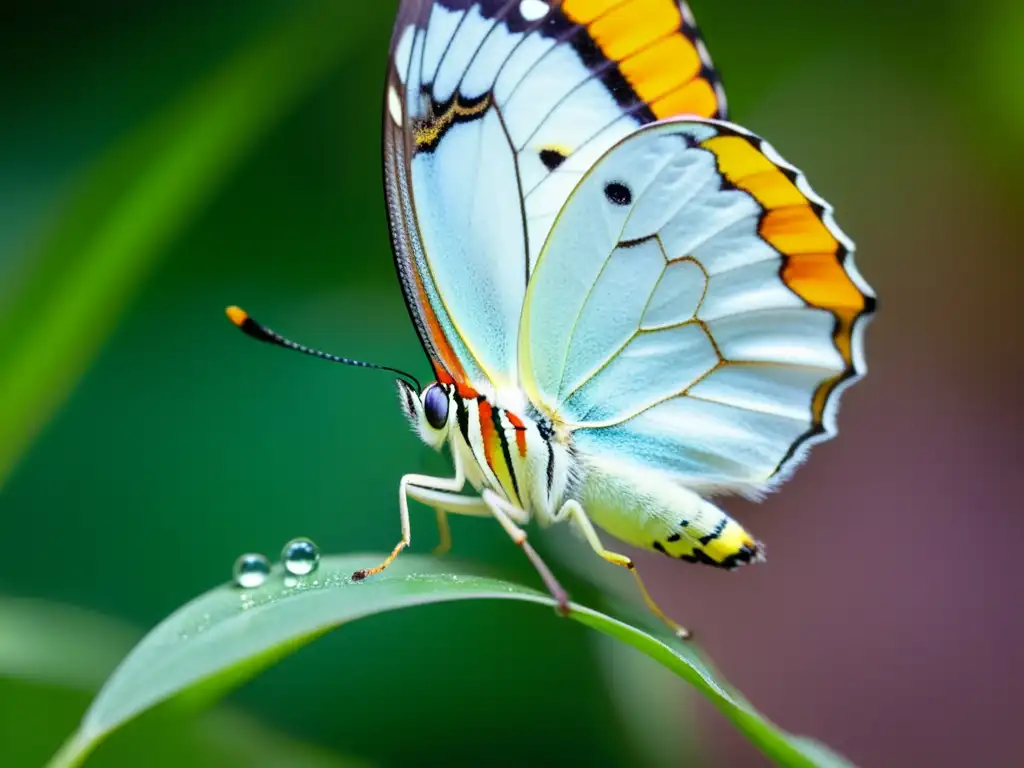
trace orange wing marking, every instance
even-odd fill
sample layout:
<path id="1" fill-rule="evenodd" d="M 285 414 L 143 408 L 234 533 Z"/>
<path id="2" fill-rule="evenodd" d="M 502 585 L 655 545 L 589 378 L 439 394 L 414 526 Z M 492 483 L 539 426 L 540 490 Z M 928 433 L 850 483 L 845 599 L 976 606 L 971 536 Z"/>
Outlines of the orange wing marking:
<path id="1" fill-rule="evenodd" d="M 586 26 L 595 43 L 606 58 L 617 63 L 621 72 L 635 92 L 658 119 L 684 114 L 711 117 L 716 115 L 720 107 L 713 85 L 702 75 L 704 64 L 695 42 L 687 32 L 677 0 L 563 0 L 562 11 L 569 20 Z"/>
<path id="2" fill-rule="evenodd" d="M 780 277 L 787 287 L 809 305 L 830 311 L 836 319 L 833 340 L 844 361 L 846 372 L 822 382 L 814 395 L 812 405 L 815 422 L 820 425 L 829 396 L 837 385 L 855 370 L 852 346 L 854 324 L 859 315 L 871 310 L 871 299 L 863 294 L 842 265 L 846 250 L 822 219 L 822 211 L 799 190 L 791 175 L 771 161 L 756 145 L 757 139 L 734 135 L 722 135 L 705 141 L 701 145 L 716 155 L 720 171 L 730 183 L 752 195 L 765 210 L 759 226 L 759 235 L 782 255 Z"/>
<path id="3" fill-rule="evenodd" d="M 429 301 L 417 267 L 413 264 L 412 273 L 415 279 L 416 290 L 420 308 L 433 346 L 439 359 L 433 360 L 436 378 L 443 383 L 453 383 L 459 380 L 466 380 L 466 374 L 454 351 L 451 347 Z"/>
<path id="4" fill-rule="evenodd" d="M 857 314 L 866 308 L 865 298 L 841 264 L 841 246 L 810 202 L 785 173 L 742 136 L 720 136 L 705 141 L 702 146 L 716 154 L 720 171 L 733 185 L 751 194 L 765 209 L 758 233 L 784 256 L 784 264 L 781 276 L 786 285 L 810 305 L 840 313 Z"/>

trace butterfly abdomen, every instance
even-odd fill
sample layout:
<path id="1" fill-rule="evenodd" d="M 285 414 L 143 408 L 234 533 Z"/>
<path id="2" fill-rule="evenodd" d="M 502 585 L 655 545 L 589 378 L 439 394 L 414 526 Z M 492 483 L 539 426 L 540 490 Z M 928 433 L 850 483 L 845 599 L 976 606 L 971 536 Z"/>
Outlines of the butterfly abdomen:
<path id="1" fill-rule="evenodd" d="M 669 535 L 662 540 L 655 540 L 650 547 L 664 554 L 688 562 L 705 564 L 730 570 L 741 565 L 764 560 L 764 546 L 754 541 L 742 526 L 716 508 L 718 520 L 713 529 L 705 533 L 695 530 L 689 535 L 682 533 L 692 527 L 691 521 L 685 519 L 679 520 L 678 527 L 683 530 Z"/>
<path id="2" fill-rule="evenodd" d="M 653 550 L 680 560 L 728 569 L 764 560 L 764 548 L 737 522 L 713 504 L 668 476 L 632 465 L 584 456 L 585 475 L 581 488 L 583 503 L 593 521 L 616 537 L 633 545 Z"/>

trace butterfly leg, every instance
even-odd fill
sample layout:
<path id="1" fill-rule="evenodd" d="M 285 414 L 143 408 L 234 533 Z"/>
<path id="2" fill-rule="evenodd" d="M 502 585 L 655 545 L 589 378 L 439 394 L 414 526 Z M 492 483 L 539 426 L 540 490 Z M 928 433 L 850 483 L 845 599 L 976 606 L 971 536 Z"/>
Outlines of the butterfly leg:
<path id="1" fill-rule="evenodd" d="M 411 542 L 411 534 L 408 507 L 408 498 L 414 489 L 430 490 L 448 492 L 455 496 L 464 488 L 466 481 L 465 471 L 460 456 L 456 452 L 453 456 L 455 475 L 451 478 L 442 478 L 413 474 L 404 475 L 400 482 L 399 495 L 401 538 L 392 551 L 384 561 L 374 567 L 357 571 L 351 575 L 354 580 L 358 581 L 381 572 L 390 565 Z"/>
<path id="2" fill-rule="evenodd" d="M 568 519 L 575 523 L 588 543 L 597 554 L 610 563 L 623 567 L 631 572 L 638 586 L 646 606 L 681 639 L 689 639 L 692 633 L 669 618 L 651 596 L 637 571 L 633 560 L 627 556 L 609 551 L 602 544 L 593 525 L 582 506 L 576 500 L 568 500 L 553 519 L 557 522 Z"/>
<path id="3" fill-rule="evenodd" d="M 451 549 L 452 545 L 451 532 L 446 511 L 440 507 L 435 508 L 437 524 L 439 535 L 439 543 L 432 552 L 436 557 L 447 553 Z"/>
<path id="4" fill-rule="evenodd" d="M 409 497 L 435 509 L 440 539 L 440 544 L 434 549 L 433 554 L 440 555 L 450 550 L 452 543 L 448 518 L 448 514 L 460 514 L 472 516 L 491 517 L 491 512 L 479 497 L 469 497 L 458 494 L 435 490 L 413 485 L 409 487 L 407 492 Z"/>
<path id="5" fill-rule="evenodd" d="M 563 616 L 568 616 L 569 612 L 568 594 L 539 555 L 527 541 L 527 536 L 520 526 L 529 522 L 530 517 L 528 513 L 505 500 L 492 490 L 484 489 L 482 493 L 482 499 L 494 516 L 512 539 L 524 552 L 540 576 L 549 592 L 556 602 L 556 611 Z"/>

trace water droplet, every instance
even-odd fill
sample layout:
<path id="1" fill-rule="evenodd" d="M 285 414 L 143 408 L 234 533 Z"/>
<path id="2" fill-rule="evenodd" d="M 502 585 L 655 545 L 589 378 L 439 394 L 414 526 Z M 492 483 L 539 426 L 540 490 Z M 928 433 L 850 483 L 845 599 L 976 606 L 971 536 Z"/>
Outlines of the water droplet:
<path id="1" fill-rule="evenodd" d="M 319 563 L 319 552 L 314 542 L 306 538 L 297 538 L 288 542 L 282 550 L 281 559 L 287 572 L 295 576 L 304 576 L 314 571 Z"/>
<path id="2" fill-rule="evenodd" d="M 271 571 L 270 561 L 263 555 L 258 553 L 247 553 L 239 557 L 235 562 L 233 572 L 234 583 L 238 586 L 247 589 L 258 587 L 266 581 Z"/>

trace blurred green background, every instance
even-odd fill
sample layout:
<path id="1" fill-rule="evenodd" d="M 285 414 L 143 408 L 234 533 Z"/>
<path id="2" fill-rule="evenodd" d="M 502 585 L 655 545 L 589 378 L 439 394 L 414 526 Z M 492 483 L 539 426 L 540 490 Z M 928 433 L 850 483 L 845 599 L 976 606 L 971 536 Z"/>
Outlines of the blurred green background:
<path id="1" fill-rule="evenodd" d="M 138 633 L 196 594 L 225 579 L 240 551 L 276 553 L 287 539 L 307 534 L 328 552 L 388 550 L 399 534 L 395 493 L 402 473 L 445 466 L 406 430 L 389 377 L 281 355 L 239 336 L 221 314 L 233 302 L 297 340 L 351 356 L 427 372 L 393 274 L 380 179 L 380 93 L 395 2 L 268 0 L 233 3 L 50 0 L 8 8 L 0 36 L 0 522 L 0 765 L 39 765 L 72 729 L 100 680 Z M 1011 765 L 1016 703 L 1024 693 L 1024 629 L 1012 583 L 1024 516 L 1010 480 L 1021 443 L 1019 305 L 1024 130 L 1024 6 L 1016 0 L 929 2 L 696 1 L 692 4 L 726 84 L 734 120 L 764 135 L 836 206 L 839 223 L 859 243 L 858 264 L 880 295 L 881 311 L 866 340 L 871 375 L 844 398 L 840 439 L 818 449 L 796 478 L 764 505 L 730 504 L 769 546 L 769 565 L 725 575 L 640 555 L 656 596 L 690 626 L 728 677 L 779 725 L 821 739 L 863 765 Z M 248 685 L 197 726 L 159 712 L 100 750 L 95 765 L 140 765 L 157 755 L 168 764 L 330 765 L 329 752 L 382 765 L 521 764 L 549 754 L 597 765 L 761 765 L 763 759 L 665 672 L 534 606 L 463 604 L 412 610 L 364 621 L 324 638 Z M 454 519 L 455 556 L 483 562 L 529 584 L 536 579 L 496 525 Z M 435 545 L 432 513 L 414 510 L 415 549 Z M 575 596 L 593 603 L 598 592 L 570 578 Z"/>

